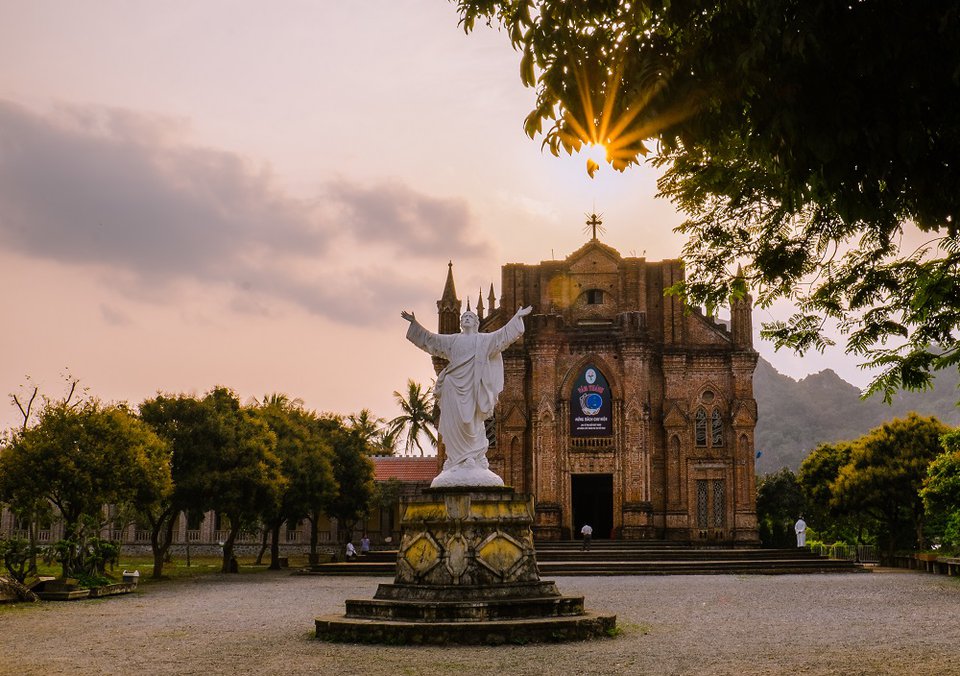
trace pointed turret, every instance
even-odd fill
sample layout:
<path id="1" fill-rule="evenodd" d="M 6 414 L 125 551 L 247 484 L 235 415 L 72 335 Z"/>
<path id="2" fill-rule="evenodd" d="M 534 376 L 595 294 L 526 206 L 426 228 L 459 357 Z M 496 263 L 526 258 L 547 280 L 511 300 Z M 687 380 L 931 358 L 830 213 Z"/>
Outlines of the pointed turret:
<path id="1" fill-rule="evenodd" d="M 491 282 L 488 297 L 488 303 L 489 303 L 487 308 L 491 314 L 495 310 L 495 299 L 493 282 L 492 284 Z"/>
<path id="2" fill-rule="evenodd" d="M 752 349 L 752 297 L 749 293 L 745 277 L 742 270 L 742 266 L 738 266 L 737 274 L 732 285 L 731 304 L 731 332 L 735 348 L 747 350 Z"/>
<path id="3" fill-rule="evenodd" d="M 448 271 L 441 299 L 437 301 L 438 313 L 438 332 L 443 334 L 459 333 L 460 314 L 462 303 L 456 296 L 456 292 L 452 270 L 452 260 L 448 264 Z"/>
<path id="4" fill-rule="evenodd" d="M 476 307 L 476 311 L 478 318 L 482 320 L 484 316 L 484 310 L 482 294 L 482 288 L 479 293 Z"/>

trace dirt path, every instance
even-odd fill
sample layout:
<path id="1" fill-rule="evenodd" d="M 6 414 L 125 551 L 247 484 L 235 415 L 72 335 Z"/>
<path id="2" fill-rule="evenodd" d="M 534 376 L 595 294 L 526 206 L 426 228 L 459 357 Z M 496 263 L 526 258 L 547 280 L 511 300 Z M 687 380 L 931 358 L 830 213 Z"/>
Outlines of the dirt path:
<path id="1" fill-rule="evenodd" d="M 363 674 L 367 675 L 470 674 L 842 674 L 960 674 L 960 579 L 918 573 L 878 572 L 868 574 L 761 576 L 577 577 L 556 580 L 563 594 L 585 595 L 587 607 L 617 614 L 622 633 L 618 638 L 575 644 L 489 647 L 426 648 L 326 644 L 312 638 L 314 615 L 343 612 L 344 598 L 369 598 L 382 578 L 299 577 L 285 573 L 208 577 L 150 587 L 134 595 L 97 600 L 0 608 L 0 674 Z"/>

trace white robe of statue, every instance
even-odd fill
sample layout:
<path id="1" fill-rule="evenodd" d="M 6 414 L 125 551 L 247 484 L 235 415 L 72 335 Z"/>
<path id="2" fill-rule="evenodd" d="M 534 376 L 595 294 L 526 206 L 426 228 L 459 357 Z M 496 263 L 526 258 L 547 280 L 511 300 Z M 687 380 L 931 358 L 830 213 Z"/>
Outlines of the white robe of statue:
<path id="1" fill-rule="evenodd" d="M 488 445 L 484 422 L 491 417 L 504 384 L 502 352 L 524 333 L 523 317 L 533 309 L 529 307 L 520 309 L 507 324 L 492 333 L 478 333 L 479 320 L 476 314 L 468 310 L 461 318 L 461 334 L 435 334 L 422 327 L 411 313 L 401 313 L 410 323 L 406 336 L 409 341 L 429 354 L 446 359 L 449 363 L 439 374 L 435 390 L 440 406 L 439 431 L 446 450 L 446 458 L 442 471 L 432 482 L 431 487 L 458 486 L 503 486 L 503 479 L 490 470 L 486 456 Z"/>

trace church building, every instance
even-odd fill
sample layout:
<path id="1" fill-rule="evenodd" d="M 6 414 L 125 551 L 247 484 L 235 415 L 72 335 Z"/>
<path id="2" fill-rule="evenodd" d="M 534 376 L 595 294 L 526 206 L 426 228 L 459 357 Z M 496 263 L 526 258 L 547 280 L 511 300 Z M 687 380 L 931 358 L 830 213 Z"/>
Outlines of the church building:
<path id="1" fill-rule="evenodd" d="M 751 297 L 733 301 L 729 326 L 663 292 L 683 278 L 681 261 L 625 257 L 596 238 L 598 219 L 592 216 L 593 238 L 564 260 L 545 261 L 536 265 L 506 264 L 502 269 L 499 307 L 491 284 L 485 308 L 482 296 L 475 302 L 483 333 L 503 326 L 520 306 L 532 305 L 524 336 L 503 353 L 505 386 L 488 427 L 490 468 L 518 491 L 535 496 L 535 538 L 542 540 L 570 539 L 588 522 L 595 538 L 654 539 L 710 544 L 753 544 L 758 542 L 755 508 L 754 432 L 758 412 L 751 382 L 758 356 L 752 345 Z M 457 333 L 463 302 L 457 298 L 451 263 L 439 307 L 439 333 Z"/>

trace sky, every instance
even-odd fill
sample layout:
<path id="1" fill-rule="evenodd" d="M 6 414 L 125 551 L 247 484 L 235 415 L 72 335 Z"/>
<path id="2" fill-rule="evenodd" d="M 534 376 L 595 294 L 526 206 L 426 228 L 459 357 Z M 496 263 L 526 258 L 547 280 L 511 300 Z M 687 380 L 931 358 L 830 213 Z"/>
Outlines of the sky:
<path id="1" fill-rule="evenodd" d="M 427 327 L 436 327 L 436 303 L 452 260 L 458 296 L 473 300 L 493 282 L 498 297 L 501 265 L 564 258 L 586 242 L 585 215 L 602 213 L 605 242 L 625 254 L 656 260 L 678 257 L 684 240 L 673 231 L 683 216 L 656 194 L 657 170 L 645 165 L 620 174 L 605 166 L 590 180 L 582 156 L 554 158 L 521 130 L 536 95 L 519 82 L 519 57 L 504 34 L 486 26 L 464 35 L 454 3 L 439 0 L 284 0 L 98 0 L 87 2 L 0 0 L 0 305 L 0 395 L 30 392 L 35 384 L 47 396 L 62 397 L 68 376 L 106 402 L 139 402 L 160 392 L 202 394 L 218 384 L 233 388 L 244 401 L 280 391 L 319 411 L 349 414 L 366 407 L 387 420 L 399 414 L 393 395 L 410 378 L 426 384 L 434 376 L 430 359 L 405 340 L 401 309 L 413 310 Z M 861 387 L 868 378 L 840 350 L 800 359 L 755 337 L 755 347 L 782 372 L 797 378 L 829 367 Z M 6 396 L 0 403 L 0 430 L 19 423 L 20 414 Z M 787 315 L 783 305 L 756 313 L 754 324 Z"/>

